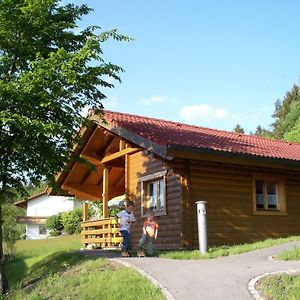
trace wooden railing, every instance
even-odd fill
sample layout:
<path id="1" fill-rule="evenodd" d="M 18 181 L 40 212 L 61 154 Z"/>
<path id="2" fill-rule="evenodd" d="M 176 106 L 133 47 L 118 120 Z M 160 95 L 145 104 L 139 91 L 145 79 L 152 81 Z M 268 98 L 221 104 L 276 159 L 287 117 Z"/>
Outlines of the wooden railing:
<path id="1" fill-rule="evenodd" d="M 98 247 L 103 248 L 119 247 L 123 239 L 120 234 L 115 220 L 114 218 L 107 218 L 99 220 L 91 221 L 86 221 L 81 224 L 82 229 L 81 234 L 82 238 L 82 242 L 85 248 L 90 244 L 94 244 Z"/>

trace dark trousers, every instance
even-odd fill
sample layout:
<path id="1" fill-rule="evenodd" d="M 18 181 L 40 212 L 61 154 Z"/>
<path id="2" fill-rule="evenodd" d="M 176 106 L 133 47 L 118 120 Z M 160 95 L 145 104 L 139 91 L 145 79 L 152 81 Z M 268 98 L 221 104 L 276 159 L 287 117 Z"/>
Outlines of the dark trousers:
<path id="1" fill-rule="evenodd" d="M 123 238 L 123 242 L 122 251 L 129 251 L 130 243 L 130 233 L 126 230 L 120 230 L 120 232 Z"/>
<path id="2" fill-rule="evenodd" d="M 142 234 L 142 236 L 140 240 L 139 239 L 138 248 L 139 250 L 143 249 L 143 246 L 146 241 L 147 243 L 147 254 L 149 255 L 153 255 L 153 238 L 148 235 Z"/>

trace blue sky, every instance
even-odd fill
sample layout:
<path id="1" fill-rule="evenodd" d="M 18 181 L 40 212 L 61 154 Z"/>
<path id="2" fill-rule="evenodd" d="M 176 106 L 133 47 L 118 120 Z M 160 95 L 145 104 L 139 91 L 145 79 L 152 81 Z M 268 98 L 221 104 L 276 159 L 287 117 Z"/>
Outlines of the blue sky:
<path id="1" fill-rule="evenodd" d="M 287 91 L 299 81 L 300 69 L 300 23 L 299 19 L 300 1 L 275 1 L 267 0 L 229 1 L 225 0 L 213 1 L 192 0 L 188 1 L 164 0 L 139 1 L 135 0 L 121 1 L 114 0 L 104 1 L 88 0 L 84 1 L 78 0 L 74 3 L 84 3 L 93 8 L 94 12 L 84 18 L 79 27 L 83 28 L 89 25 L 99 25 L 104 30 L 118 28 L 119 32 L 134 38 L 133 42 L 109 42 L 103 47 L 105 59 L 119 65 L 126 70 L 121 74 L 122 84 L 115 83 L 115 89 L 103 91 L 108 96 L 104 103 L 105 108 L 117 111 L 137 114 L 219 129 L 230 130 L 238 123 L 248 132 L 253 131 L 259 124 L 267 128 L 272 122 L 272 115 L 276 99 L 282 99 Z"/>

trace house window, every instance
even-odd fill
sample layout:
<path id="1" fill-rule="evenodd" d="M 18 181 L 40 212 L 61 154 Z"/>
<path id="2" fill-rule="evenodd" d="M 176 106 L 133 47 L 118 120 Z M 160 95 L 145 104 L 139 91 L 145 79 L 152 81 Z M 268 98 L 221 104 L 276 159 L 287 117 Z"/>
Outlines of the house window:
<path id="1" fill-rule="evenodd" d="M 166 171 L 165 171 L 141 177 L 140 182 L 141 180 L 141 212 L 144 216 L 148 210 L 154 211 L 156 215 L 162 215 L 166 214 L 166 181 L 165 177 Z"/>
<path id="2" fill-rule="evenodd" d="M 47 233 L 45 225 L 39 225 L 39 234 L 42 235 L 46 235 Z"/>
<path id="3" fill-rule="evenodd" d="M 277 177 L 272 177 L 260 175 L 256 175 L 253 179 L 253 202 L 254 212 L 257 214 L 266 214 L 286 213 L 285 194 L 285 188 L 284 179 Z"/>

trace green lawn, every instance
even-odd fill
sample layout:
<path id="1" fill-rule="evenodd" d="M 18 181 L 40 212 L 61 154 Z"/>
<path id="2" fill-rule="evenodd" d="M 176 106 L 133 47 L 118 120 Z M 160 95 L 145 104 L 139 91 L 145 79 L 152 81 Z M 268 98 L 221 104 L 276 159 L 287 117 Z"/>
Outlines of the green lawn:
<path id="1" fill-rule="evenodd" d="M 87 257 L 81 254 L 69 252 L 80 248 L 80 236 L 66 236 L 53 239 L 49 239 L 40 241 L 18 241 L 17 248 L 16 260 L 9 262 L 6 266 L 6 271 L 12 293 L 6 298 L 11 299 L 101 299 L 105 300 L 124 299 L 154 299 L 160 300 L 165 299 L 158 287 L 155 287 L 146 279 L 132 269 L 126 268 L 111 262 L 107 259 L 94 257 Z"/>
<path id="2" fill-rule="evenodd" d="M 264 295 L 266 299 L 270 299 L 283 300 L 287 299 L 292 300 L 296 300 L 300 299 L 300 275 L 277 274 L 279 275 L 268 276 L 261 279 L 257 285 L 257 289 Z M 280 254 L 276 257 L 279 260 L 300 260 L 300 247 L 294 247 L 293 249 L 285 251 Z"/>
<path id="3" fill-rule="evenodd" d="M 158 256 L 163 258 L 180 259 L 210 259 L 218 257 L 239 254 L 251 251 L 268 247 L 297 240 L 300 240 L 300 236 L 292 236 L 287 238 L 269 239 L 253 243 L 237 245 L 226 245 L 222 246 L 210 247 L 207 254 L 201 255 L 199 250 L 174 251 L 162 252 L 158 252 Z"/>

